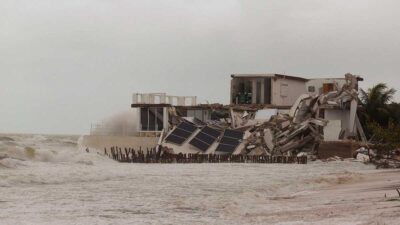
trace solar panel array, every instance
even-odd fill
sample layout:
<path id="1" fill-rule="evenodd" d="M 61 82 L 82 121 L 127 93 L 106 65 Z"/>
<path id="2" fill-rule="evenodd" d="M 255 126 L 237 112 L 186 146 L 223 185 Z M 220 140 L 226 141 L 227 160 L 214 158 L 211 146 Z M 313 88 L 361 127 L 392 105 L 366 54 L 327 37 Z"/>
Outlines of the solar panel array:
<path id="1" fill-rule="evenodd" d="M 170 143 L 172 143 L 180 145 L 182 144 L 196 131 L 197 127 L 193 124 L 183 121 L 185 122 L 182 122 L 167 136 L 165 140 Z"/>
<path id="2" fill-rule="evenodd" d="M 217 151 L 229 153 L 233 153 L 240 143 L 243 137 L 244 133 L 240 131 L 230 130 L 231 129 L 226 129 L 224 132 L 223 136 L 216 150 Z"/>
<path id="3" fill-rule="evenodd" d="M 211 128 L 207 126 L 206 125 L 189 143 L 193 146 L 203 151 L 206 151 L 216 140 L 220 135 L 221 133 L 217 130 Z"/>

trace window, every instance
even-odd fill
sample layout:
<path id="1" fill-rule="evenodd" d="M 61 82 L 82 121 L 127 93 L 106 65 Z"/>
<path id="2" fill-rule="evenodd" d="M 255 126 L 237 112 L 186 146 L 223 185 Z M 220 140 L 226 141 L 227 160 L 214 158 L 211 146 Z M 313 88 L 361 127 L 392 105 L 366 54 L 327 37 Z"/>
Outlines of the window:
<path id="1" fill-rule="evenodd" d="M 141 131 L 161 131 L 163 128 L 163 108 L 159 107 L 150 107 L 148 108 L 142 108 L 140 109 L 141 127 Z"/>
<path id="2" fill-rule="evenodd" d="M 323 93 L 326 94 L 332 91 L 334 91 L 334 84 L 332 83 L 324 83 L 323 86 Z"/>
<path id="3" fill-rule="evenodd" d="M 315 86 L 308 86 L 308 92 L 313 93 L 315 92 Z"/>

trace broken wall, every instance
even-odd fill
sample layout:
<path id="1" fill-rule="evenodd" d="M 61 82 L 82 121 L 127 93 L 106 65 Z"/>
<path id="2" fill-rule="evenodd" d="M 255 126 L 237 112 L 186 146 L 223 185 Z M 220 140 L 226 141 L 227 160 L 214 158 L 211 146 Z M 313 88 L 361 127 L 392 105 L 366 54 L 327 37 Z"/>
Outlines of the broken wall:
<path id="1" fill-rule="evenodd" d="M 344 109 L 326 109 L 324 110 L 325 112 L 324 119 L 330 121 L 337 121 L 337 120 L 341 121 L 341 127 L 345 132 L 345 133 L 347 136 L 350 132 L 350 123 L 349 125 L 350 117 L 350 110 Z"/>
<path id="2" fill-rule="evenodd" d="M 306 82 L 306 86 L 305 93 L 307 93 L 313 95 L 318 95 L 323 94 L 323 88 L 324 84 L 329 84 L 333 83 L 335 88 L 333 89 L 336 90 L 346 84 L 346 82 L 345 78 L 322 78 L 320 79 L 312 79 Z"/>

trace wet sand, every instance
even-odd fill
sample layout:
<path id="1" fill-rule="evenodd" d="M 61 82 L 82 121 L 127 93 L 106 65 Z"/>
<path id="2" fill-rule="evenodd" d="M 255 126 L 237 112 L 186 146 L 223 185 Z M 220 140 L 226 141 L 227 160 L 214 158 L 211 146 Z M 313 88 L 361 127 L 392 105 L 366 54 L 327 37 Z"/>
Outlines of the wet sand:
<path id="1" fill-rule="evenodd" d="M 358 224 L 362 225 L 367 224 L 391 224 L 396 225 L 400 224 L 400 197 L 395 188 L 400 188 L 400 170 L 377 170 L 375 171 L 366 171 L 365 173 L 339 177 L 336 181 L 338 183 L 316 191 L 308 192 L 290 197 L 274 198 L 263 208 L 270 209 L 263 212 L 262 210 L 245 215 L 249 218 L 249 223 L 259 223 L 266 222 L 272 224 Z M 269 210 L 275 208 L 277 210 Z"/>

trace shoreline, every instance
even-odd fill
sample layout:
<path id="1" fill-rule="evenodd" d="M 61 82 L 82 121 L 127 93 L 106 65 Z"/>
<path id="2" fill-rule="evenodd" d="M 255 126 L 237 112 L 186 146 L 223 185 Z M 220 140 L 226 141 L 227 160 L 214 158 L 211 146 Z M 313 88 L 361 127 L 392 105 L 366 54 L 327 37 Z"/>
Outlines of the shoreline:
<path id="1" fill-rule="evenodd" d="M 358 224 L 362 225 L 373 224 L 399 224 L 400 212 L 400 197 L 395 188 L 400 188 L 400 170 L 372 170 L 370 171 L 360 172 L 359 175 L 350 179 L 345 178 L 336 180 L 337 184 L 333 184 L 313 191 L 307 191 L 291 197 L 284 197 L 272 199 L 264 208 L 268 208 L 277 209 L 265 213 L 262 212 L 246 214 L 250 223 L 258 223 L 262 221 L 267 221 L 272 224 Z"/>

